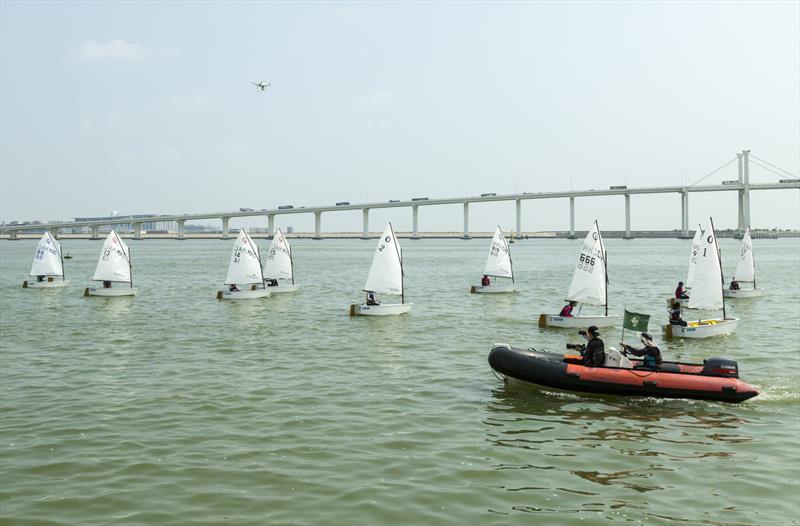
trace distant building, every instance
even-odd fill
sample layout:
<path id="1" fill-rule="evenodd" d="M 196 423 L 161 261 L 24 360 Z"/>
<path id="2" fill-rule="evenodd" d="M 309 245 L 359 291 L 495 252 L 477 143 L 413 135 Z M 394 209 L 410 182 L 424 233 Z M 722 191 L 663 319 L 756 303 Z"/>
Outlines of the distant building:
<path id="1" fill-rule="evenodd" d="M 292 226 L 287 226 L 286 229 L 286 233 L 289 234 L 293 234 L 294 232 L 294 227 Z"/>
<path id="2" fill-rule="evenodd" d="M 114 220 L 115 222 L 110 225 L 103 225 L 99 227 L 99 232 L 109 232 L 112 228 L 123 231 L 128 231 L 133 230 L 132 220 L 139 222 L 142 220 L 151 219 L 152 220 L 142 222 L 142 231 L 172 232 L 176 231 L 176 222 L 171 220 L 159 220 L 160 215 L 152 214 L 120 215 L 115 210 L 111 216 L 99 217 L 85 217 L 75 218 L 75 222 L 92 221 L 105 221 Z M 91 233 L 91 227 L 82 227 L 72 229 L 74 233 Z"/>

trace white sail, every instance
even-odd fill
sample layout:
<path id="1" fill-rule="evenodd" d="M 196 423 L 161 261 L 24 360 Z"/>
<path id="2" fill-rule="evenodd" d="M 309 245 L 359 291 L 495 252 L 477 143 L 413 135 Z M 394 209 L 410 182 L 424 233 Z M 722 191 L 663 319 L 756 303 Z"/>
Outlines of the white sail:
<path id="1" fill-rule="evenodd" d="M 103 245 L 99 259 L 92 279 L 98 281 L 127 282 L 131 282 L 130 257 L 129 250 L 127 246 L 114 230 L 111 230 Z"/>
<path id="2" fill-rule="evenodd" d="M 750 229 L 748 228 L 743 236 L 739 254 L 739 258 L 733 279 L 739 282 L 755 282 L 755 268 L 752 247 L 752 243 Z"/>
<path id="3" fill-rule="evenodd" d="M 566 300 L 595 305 L 606 305 L 606 288 L 607 284 L 604 246 L 597 222 L 595 221 L 582 246 Z"/>
<path id="4" fill-rule="evenodd" d="M 689 289 L 691 288 L 697 260 L 697 256 L 700 246 L 703 234 L 702 228 L 698 225 L 698 228 L 695 233 L 692 243 L 692 249 L 690 253 L 688 272 L 685 284 L 685 289 Z"/>
<path id="5" fill-rule="evenodd" d="M 402 269 L 399 248 L 391 223 L 389 224 L 379 240 L 376 249 L 366 282 L 362 290 L 388 294 L 403 294 L 403 288 Z"/>
<path id="6" fill-rule="evenodd" d="M 31 276 L 63 276 L 63 264 L 60 244 L 49 232 L 45 232 L 37 246 L 30 273 Z"/>
<path id="7" fill-rule="evenodd" d="M 240 284 L 263 283 L 263 276 L 258 248 L 247 233 L 242 227 L 234 243 L 228 268 L 225 284 Z"/>
<path id="8" fill-rule="evenodd" d="M 265 262 L 263 274 L 266 279 L 292 279 L 293 275 L 293 270 L 291 256 L 291 249 L 283 233 L 279 228 L 274 236 L 268 255 Z"/>
<path id="9" fill-rule="evenodd" d="M 722 279 L 718 246 L 716 236 L 710 222 L 701 237 L 694 267 L 692 290 L 688 303 L 688 307 L 694 309 L 710 309 L 717 310 L 723 308 Z"/>
<path id="10" fill-rule="evenodd" d="M 494 234 L 491 244 L 490 249 L 483 272 L 485 275 L 512 278 L 512 270 L 509 246 L 499 226 L 498 226 Z"/>

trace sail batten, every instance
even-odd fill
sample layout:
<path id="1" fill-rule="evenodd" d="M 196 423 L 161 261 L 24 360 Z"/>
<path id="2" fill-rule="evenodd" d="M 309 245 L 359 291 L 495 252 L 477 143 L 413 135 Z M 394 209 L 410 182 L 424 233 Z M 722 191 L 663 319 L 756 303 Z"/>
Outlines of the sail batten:
<path id="1" fill-rule="evenodd" d="M 62 257 L 60 244 L 49 232 L 45 232 L 37 245 L 36 252 L 32 264 L 30 272 L 30 276 L 63 276 L 64 273 L 63 268 Z"/>
<path id="2" fill-rule="evenodd" d="M 695 259 L 691 294 L 688 303 L 688 308 L 697 309 L 719 310 L 723 308 L 722 277 L 717 239 L 712 224 L 709 222 L 701 237 Z"/>
<path id="3" fill-rule="evenodd" d="M 366 282 L 363 290 L 377 293 L 403 295 L 403 280 L 400 249 L 390 222 L 379 240 L 376 248 Z"/>
<path id="4" fill-rule="evenodd" d="M 607 305 L 607 282 L 604 246 L 596 220 L 583 242 L 574 272 L 566 300 L 593 305 Z"/>
<path id="5" fill-rule="evenodd" d="M 733 279 L 738 282 L 755 282 L 755 267 L 752 246 L 752 241 L 749 226 L 742 239 L 739 254 L 739 258 Z"/>
<path id="6" fill-rule="evenodd" d="M 228 268 L 225 284 L 250 284 L 254 283 L 263 284 L 263 277 L 259 252 L 257 246 L 252 240 L 244 228 L 242 228 L 234 243 Z"/>
<path id="7" fill-rule="evenodd" d="M 277 228 L 277 231 L 273 238 L 264 266 L 263 274 L 266 279 L 293 279 L 293 270 L 291 256 L 291 248 L 281 230 Z"/>
<path id="8" fill-rule="evenodd" d="M 130 253 L 128 247 L 116 231 L 112 229 L 104 242 L 98 262 L 92 279 L 96 281 L 106 281 L 131 283 L 131 272 Z"/>
<path id="9" fill-rule="evenodd" d="M 486 275 L 498 277 L 513 278 L 513 272 L 511 262 L 509 246 L 499 226 L 498 226 L 493 236 L 483 273 Z"/>

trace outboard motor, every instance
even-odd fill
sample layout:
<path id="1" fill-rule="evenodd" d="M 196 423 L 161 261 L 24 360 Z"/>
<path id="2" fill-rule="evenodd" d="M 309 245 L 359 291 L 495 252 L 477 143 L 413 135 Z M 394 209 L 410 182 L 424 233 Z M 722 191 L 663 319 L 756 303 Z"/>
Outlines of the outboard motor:
<path id="1" fill-rule="evenodd" d="M 704 366 L 701 374 L 708 376 L 739 378 L 737 361 L 725 358 L 715 357 L 704 360 Z"/>

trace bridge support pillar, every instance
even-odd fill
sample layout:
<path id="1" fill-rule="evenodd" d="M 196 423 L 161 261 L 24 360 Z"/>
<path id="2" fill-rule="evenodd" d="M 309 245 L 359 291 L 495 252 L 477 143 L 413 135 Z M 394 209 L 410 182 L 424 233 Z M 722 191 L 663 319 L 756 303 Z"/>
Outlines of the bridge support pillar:
<path id="1" fill-rule="evenodd" d="M 134 230 L 134 239 L 141 240 L 142 238 L 142 223 L 135 223 L 133 224 Z"/>
<path id="2" fill-rule="evenodd" d="M 316 211 L 315 213 L 314 211 L 315 221 L 315 233 L 313 239 L 318 240 L 322 239 L 321 234 L 321 211 Z"/>
<path id="3" fill-rule="evenodd" d="M 569 239 L 576 239 L 575 230 L 575 197 L 570 195 L 570 228 Z"/>
<path id="4" fill-rule="evenodd" d="M 367 208 L 362 209 L 363 219 L 363 223 L 362 234 L 361 239 L 369 239 L 369 209 Z"/>
<path id="5" fill-rule="evenodd" d="M 519 237 L 521 236 L 521 203 L 522 203 L 521 199 L 517 199 L 515 205 L 516 203 L 516 236 Z"/>
<path id="6" fill-rule="evenodd" d="M 92 240 L 96 240 L 100 239 L 99 236 L 99 226 L 96 225 L 91 227 L 91 232 L 90 239 Z"/>
<path id="7" fill-rule="evenodd" d="M 177 239 L 180 240 L 184 240 L 185 238 L 185 220 L 177 220 Z"/>
<path id="8" fill-rule="evenodd" d="M 421 238 L 419 236 L 418 223 L 418 209 L 419 209 L 418 205 L 412 205 L 412 234 L 410 239 L 416 240 Z"/>
<path id="9" fill-rule="evenodd" d="M 744 185 L 744 189 L 739 191 L 739 233 L 744 235 L 744 231 L 750 226 L 750 150 L 742 150 L 742 182 Z"/>
<path id="10" fill-rule="evenodd" d="M 624 239 L 634 239 L 631 237 L 630 224 L 630 194 L 625 194 L 625 234 Z"/>
<path id="11" fill-rule="evenodd" d="M 470 239 L 469 230 L 469 202 L 464 202 L 463 207 L 463 234 L 462 239 Z"/>
<path id="12" fill-rule="evenodd" d="M 10 240 L 16 240 L 18 239 L 16 230 L 13 230 L 8 232 L 8 236 L 7 239 Z"/>
<path id="13" fill-rule="evenodd" d="M 274 237 L 275 233 L 275 214 L 268 214 L 267 218 L 268 220 L 268 238 L 271 239 Z"/>
<path id="14" fill-rule="evenodd" d="M 744 209 L 744 189 L 740 189 L 738 192 L 738 215 L 737 230 L 739 234 L 743 234 L 745 228 Z M 743 185 L 744 184 L 743 167 L 743 153 L 737 153 L 738 169 L 738 182 Z"/>
<path id="15" fill-rule="evenodd" d="M 228 217 L 222 217 L 222 226 L 221 239 L 229 239 L 230 235 L 229 230 L 229 222 L 230 218 Z"/>
<path id="16" fill-rule="evenodd" d="M 681 233 L 680 237 L 685 239 L 690 237 L 689 234 L 689 197 L 688 190 L 685 189 L 681 191 L 681 211 L 682 215 L 681 220 Z"/>

